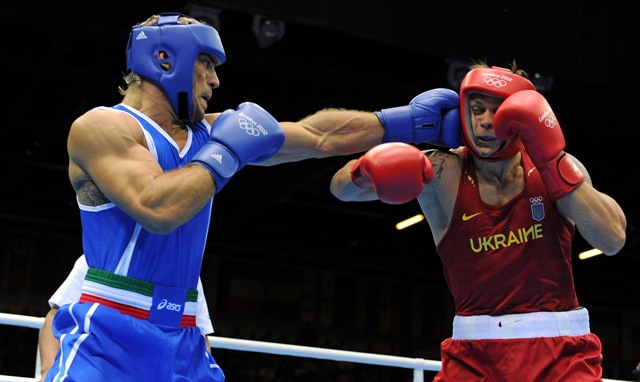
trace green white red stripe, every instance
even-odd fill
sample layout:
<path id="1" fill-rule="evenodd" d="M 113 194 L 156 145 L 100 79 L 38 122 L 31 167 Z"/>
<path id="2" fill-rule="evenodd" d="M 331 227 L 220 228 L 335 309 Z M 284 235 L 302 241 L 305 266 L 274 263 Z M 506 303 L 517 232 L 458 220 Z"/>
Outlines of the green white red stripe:
<path id="1" fill-rule="evenodd" d="M 89 268 L 83 284 L 82 293 L 80 298 L 80 302 L 96 302 L 114 308 L 122 313 L 127 314 L 140 319 L 148 319 L 150 310 L 152 306 L 153 284 L 140 280 L 108 272 L 94 268 Z M 197 290 L 188 290 L 181 323 L 181 327 L 196 325 L 197 300 Z"/>

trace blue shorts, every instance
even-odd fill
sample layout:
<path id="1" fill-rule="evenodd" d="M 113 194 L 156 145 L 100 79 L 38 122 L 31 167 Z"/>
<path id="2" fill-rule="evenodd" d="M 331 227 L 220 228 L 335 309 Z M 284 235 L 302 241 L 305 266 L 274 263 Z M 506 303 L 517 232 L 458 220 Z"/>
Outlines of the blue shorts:
<path id="1" fill-rule="evenodd" d="M 77 302 L 60 307 L 53 321 L 53 332 L 55 337 L 60 340 L 61 346 L 53 365 L 47 373 L 45 381 L 194 381 L 224 382 L 226 376 L 206 348 L 206 340 L 197 327 L 179 328 L 159 325 L 121 313 L 115 309 L 95 303 L 83 303 Z"/>

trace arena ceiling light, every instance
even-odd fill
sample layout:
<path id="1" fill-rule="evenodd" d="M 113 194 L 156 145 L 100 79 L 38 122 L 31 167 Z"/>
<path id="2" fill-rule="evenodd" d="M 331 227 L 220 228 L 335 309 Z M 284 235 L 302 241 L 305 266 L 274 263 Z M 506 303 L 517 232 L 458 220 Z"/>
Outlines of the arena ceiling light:
<path id="1" fill-rule="evenodd" d="M 271 46 L 283 38 L 285 31 L 285 24 L 283 21 L 259 15 L 254 15 L 253 17 L 252 30 L 257 44 L 260 48 L 265 49 Z"/>
<path id="2" fill-rule="evenodd" d="M 593 249 L 582 252 L 578 256 L 580 260 L 584 260 L 589 258 L 603 254 L 603 252 L 597 249 L 593 248 Z"/>
<path id="3" fill-rule="evenodd" d="M 425 218 L 423 214 L 419 214 L 412 217 L 398 223 L 395 226 L 397 230 L 401 230 L 418 223 L 424 220 Z"/>

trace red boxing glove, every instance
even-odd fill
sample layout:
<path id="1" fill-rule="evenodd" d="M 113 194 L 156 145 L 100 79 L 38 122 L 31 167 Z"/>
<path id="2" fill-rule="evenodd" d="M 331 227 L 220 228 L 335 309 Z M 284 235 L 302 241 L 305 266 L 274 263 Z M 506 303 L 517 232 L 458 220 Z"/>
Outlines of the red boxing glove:
<path id="1" fill-rule="evenodd" d="M 541 175 L 549 192 L 557 199 L 565 196 L 584 182 L 585 176 L 565 152 L 565 140 L 559 124 L 551 108 L 545 98 L 535 90 L 524 90 L 515 93 L 507 98 L 500 106 L 495 115 L 493 125 L 496 137 L 505 141 L 515 135 L 519 135 L 524 147 Z"/>
<path id="2" fill-rule="evenodd" d="M 393 142 L 378 145 L 359 158 L 351 169 L 351 177 L 354 184 L 362 188 L 373 187 L 380 200 L 385 203 L 392 204 L 401 204 L 406 203 L 414 199 L 421 193 L 425 183 L 429 183 L 433 178 L 433 169 L 430 161 L 417 147 L 403 143 Z"/>

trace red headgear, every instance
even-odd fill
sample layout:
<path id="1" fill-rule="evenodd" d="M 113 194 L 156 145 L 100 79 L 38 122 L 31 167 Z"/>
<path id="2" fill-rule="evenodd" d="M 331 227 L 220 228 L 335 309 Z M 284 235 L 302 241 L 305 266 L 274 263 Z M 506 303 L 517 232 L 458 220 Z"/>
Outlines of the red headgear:
<path id="1" fill-rule="evenodd" d="M 478 158 L 491 161 L 496 161 L 508 158 L 516 154 L 522 146 L 520 138 L 516 135 L 508 141 L 503 148 L 497 151 L 488 157 L 484 157 L 479 151 L 474 142 L 472 128 L 468 97 L 472 93 L 480 93 L 491 96 L 505 98 L 521 90 L 535 90 L 535 86 L 530 81 L 524 77 L 516 74 L 508 69 L 497 67 L 489 68 L 477 68 L 470 71 L 466 74 L 461 84 L 460 91 L 460 110 L 464 113 L 462 119 L 462 129 L 464 142 L 470 151 Z"/>

